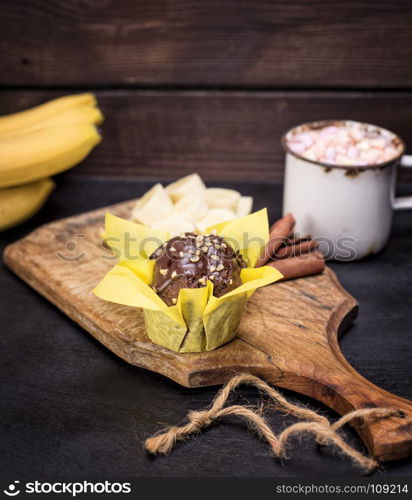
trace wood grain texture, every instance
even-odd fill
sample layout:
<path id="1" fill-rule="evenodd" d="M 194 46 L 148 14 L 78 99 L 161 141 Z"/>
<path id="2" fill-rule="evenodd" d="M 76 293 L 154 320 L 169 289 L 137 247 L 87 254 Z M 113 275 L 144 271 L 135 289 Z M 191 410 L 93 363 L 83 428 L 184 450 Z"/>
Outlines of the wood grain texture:
<path id="1" fill-rule="evenodd" d="M 165 349 L 150 342 L 145 331 L 142 312 L 137 309 L 105 302 L 92 295 L 93 288 L 114 262 L 110 252 L 101 247 L 99 234 L 107 208 L 98 210 L 42 226 L 25 238 L 7 247 L 4 255 L 6 264 L 19 276 L 84 328 L 109 349 L 130 363 L 162 374 L 187 387 L 196 387 L 223 383 L 236 372 L 248 371 L 276 385 L 302 393 L 315 398 L 342 414 L 354 409 L 369 407 L 396 407 L 404 413 L 404 418 L 395 418 L 356 427 L 371 453 L 380 460 L 391 460 L 407 456 L 412 453 L 412 403 L 380 389 L 359 375 L 344 358 L 338 346 L 337 336 L 353 319 L 357 311 L 357 301 L 343 289 L 333 272 L 329 269 L 321 275 L 272 285 L 256 292 L 249 302 L 243 315 L 237 338 L 219 349 L 207 353 L 179 354 Z M 132 204 L 126 202 L 108 208 L 111 212 L 124 216 L 129 216 Z M 76 241 L 78 245 L 75 250 L 66 244 Z"/>
<path id="2" fill-rule="evenodd" d="M 412 67 L 410 61 L 412 3 L 407 0 L 380 0 L 296 1 L 180 0 L 172 1 L 118 0 L 48 1 L 36 0 L 0 1 L 0 83 L 10 85 L 136 85 L 280 86 L 309 87 L 380 87 L 409 88 L 412 82 Z"/>
<path id="3" fill-rule="evenodd" d="M 106 117 L 103 127 L 103 141 L 82 164 L 73 170 L 73 174 L 125 176 L 147 179 L 173 179 L 197 171 L 207 180 L 221 180 L 270 181 L 283 179 L 284 155 L 280 142 L 281 134 L 289 127 L 308 120 L 330 118 L 349 118 L 372 122 L 388 128 L 401 135 L 407 144 L 409 152 L 412 151 L 412 92 L 262 92 L 138 91 L 97 91 L 96 95 Z M 70 91 L 27 91 L 3 91 L 0 97 L 0 114 L 21 110 Z M 400 180 L 412 180 L 412 170 L 400 169 Z"/>

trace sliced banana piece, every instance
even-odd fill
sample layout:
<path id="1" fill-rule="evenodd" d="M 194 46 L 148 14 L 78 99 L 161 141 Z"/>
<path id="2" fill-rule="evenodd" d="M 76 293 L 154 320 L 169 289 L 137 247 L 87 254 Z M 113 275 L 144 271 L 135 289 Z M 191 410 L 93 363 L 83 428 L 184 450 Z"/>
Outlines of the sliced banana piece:
<path id="1" fill-rule="evenodd" d="M 187 220 L 193 222 L 195 222 L 206 216 L 208 210 L 208 206 L 204 200 L 204 199 L 196 195 L 188 195 L 176 202 L 173 209 L 173 215 Z"/>
<path id="2" fill-rule="evenodd" d="M 241 194 L 237 191 L 229 189 L 221 188 L 208 188 L 204 194 L 204 198 L 210 209 L 211 208 L 219 208 L 234 211 L 236 210 Z"/>
<path id="3" fill-rule="evenodd" d="M 197 227 L 203 233 L 207 227 L 226 221 L 236 218 L 236 216 L 234 212 L 230 210 L 224 209 L 212 208 L 214 209 L 210 209 L 205 217 L 195 223 Z"/>
<path id="4" fill-rule="evenodd" d="M 189 195 L 196 194 L 202 195 L 206 189 L 206 187 L 201 178 L 197 173 L 187 176 L 182 178 L 170 184 L 165 188 L 167 193 L 171 198 L 175 202 Z"/>
<path id="5" fill-rule="evenodd" d="M 157 229 L 165 230 L 169 232 L 170 236 L 175 236 L 185 232 L 192 232 L 196 229 L 193 223 L 184 219 L 176 217 L 169 217 L 157 221 L 151 225 L 152 228 Z"/>
<path id="6" fill-rule="evenodd" d="M 253 197 L 247 196 L 242 196 L 239 200 L 237 205 L 236 212 L 237 217 L 242 217 L 250 214 L 252 210 L 253 204 Z"/>
<path id="7" fill-rule="evenodd" d="M 159 182 L 143 195 L 144 196 L 137 201 L 132 213 L 131 220 L 150 226 L 155 222 L 163 218 L 170 216 L 173 209 L 173 204 L 169 196 L 161 184 Z"/>

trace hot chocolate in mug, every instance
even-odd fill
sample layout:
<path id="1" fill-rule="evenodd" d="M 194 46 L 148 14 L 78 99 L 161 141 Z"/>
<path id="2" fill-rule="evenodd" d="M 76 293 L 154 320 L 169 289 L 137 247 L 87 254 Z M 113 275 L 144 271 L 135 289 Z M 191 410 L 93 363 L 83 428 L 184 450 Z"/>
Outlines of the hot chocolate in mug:
<path id="1" fill-rule="evenodd" d="M 302 124 L 287 131 L 282 138 L 282 144 L 286 153 L 286 161 L 283 206 L 283 214 L 292 213 L 297 221 L 296 232 L 300 234 L 310 234 L 319 241 L 320 249 L 330 258 L 338 260 L 356 260 L 378 252 L 385 246 L 390 233 L 393 210 L 412 208 L 412 196 L 395 198 L 396 173 L 398 165 L 412 168 L 412 156 L 404 155 L 405 146 L 403 141 L 395 134 L 380 127 L 346 120 L 328 120 Z M 358 147 L 348 146 L 346 150 L 339 143 L 339 130 L 347 126 L 352 127 L 356 136 L 356 130 L 364 130 L 382 147 L 383 140 L 390 141 L 386 150 L 382 148 L 381 153 L 373 148 L 368 152 L 368 139 L 363 140 L 360 132 Z M 337 139 L 338 147 L 330 146 L 330 139 L 321 136 L 322 147 L 312 141 L 322 129 L 325 136 L 327 129 Z M 365 161 L 365 155 L 378 160 L 375 164 Z M 380 153 L 387 160 L 378 162 Z M 345 158 L 346 153 L 350 159 Z"/>

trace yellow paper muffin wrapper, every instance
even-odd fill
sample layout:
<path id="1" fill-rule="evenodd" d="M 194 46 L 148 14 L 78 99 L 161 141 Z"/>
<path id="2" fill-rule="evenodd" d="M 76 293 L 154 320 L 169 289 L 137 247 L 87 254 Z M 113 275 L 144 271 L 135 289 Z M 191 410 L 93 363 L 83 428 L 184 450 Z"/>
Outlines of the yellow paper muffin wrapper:
<path id="1" fill-rule="evenodd" d="M 274 268 L 266 266 L 258 268 L 254 266 L 268 240 L 269 234 L 267 213 L 264 209 L 247 216 L 207 228 L 204 234 L 209 234 L 215 231 L 217 235 L 223 236 L 234 249 L 239 251 L 249 266 L 241 271 L 242 285 L 221 297 L 217 298 L 213 294 L 213 283 L 208 280 L 206 287 L 180 290 L 176 305 L 168 306 L 150 286 L 153 278 L 155 260 L 149 260 L 150 255 L 164 242 L 170 238 L 167 232 L 157 230 L 120 218 L 108 213 L 105 227 L 106 241 L 120 261 L 106 275 L 94 290 L 95 295 L 104 300 L 143 309 L 145 322 L 148 335 L 153 342 L 177 352 L 200 352 L 213 350 L 233 339 L 239 325 L 241 315 L 247 300 L 257 288 L 270 284 L 282 278 L 282 274 Z"/>

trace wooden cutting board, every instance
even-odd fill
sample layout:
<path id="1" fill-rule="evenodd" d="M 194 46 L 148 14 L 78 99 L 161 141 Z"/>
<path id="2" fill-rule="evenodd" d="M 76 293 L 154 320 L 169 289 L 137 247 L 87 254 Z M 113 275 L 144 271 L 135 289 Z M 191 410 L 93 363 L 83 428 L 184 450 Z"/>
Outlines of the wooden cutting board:
<path id="1" fill-rule="evenodd" d="M 384 391 L 362 377 L 344 358 L 338 346 L 338 336 L 357 316 L 357 301 L 343 289 L 333 272 L 328 267 L 322 275 L 275 284 L 257 291 L 248 303 L 242 318 L 237 339 L 209 353 L 178 354 L 152 343 L 146 334 L 141 310 L 106 302 L 94 296 L 91 291 L 114 263 L 111 253 L 101 245 L 100 233 L 106 211 L 125 217 L 129 216 L 133 200 L 62 220 L 41 227 L 5 249 L 5 262 L 15 273 L 69 316 L 109 349 L 129 363 L 160 373 L 186 387 L 196 387 L 223 383 L 236 373 L 246 371 L 256 375 L 277 386 L 289 389 L 316 398 L 342 415 L 354 409 L 369 407 L 394 407 L 403 411 L 404 417 L 377 421 L 356 428 L 371 454 L 382 461 L 405 457 L 412 453 L 412 406 L 411 402 Z"/>

